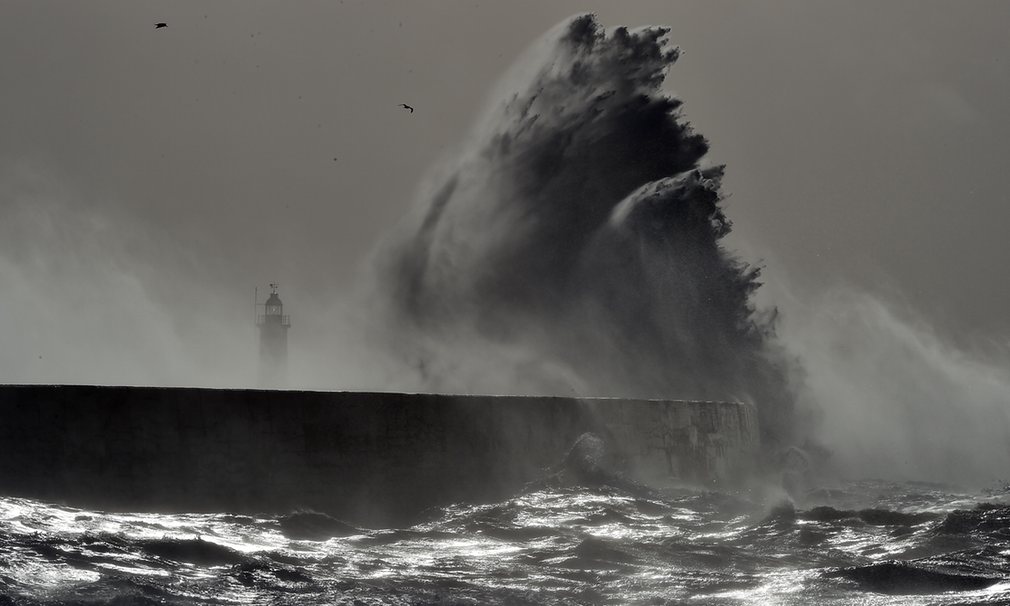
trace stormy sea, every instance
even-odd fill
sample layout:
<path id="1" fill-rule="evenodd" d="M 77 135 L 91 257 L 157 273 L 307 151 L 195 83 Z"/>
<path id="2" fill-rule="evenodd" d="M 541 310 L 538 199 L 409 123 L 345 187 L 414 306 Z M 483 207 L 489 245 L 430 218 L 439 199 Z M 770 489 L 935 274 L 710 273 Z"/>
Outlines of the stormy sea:
<path id="1" fill-rule="evenodd" d="M 321 514 L 304 512 L 280 516 L 106 513 L 17 498 L 0 498 L 0 602 L 25 605 L 90 604 L 664 604 L 732 605 L 739 604 L 825 605 L 830 604 L 1010 604 L 1010 488 L 972 493 L 937 484 L 863 481 L 811 492 L 801 505 L 760 503 L 746 494 L 677 488 L 644 495 L 605 488 L 535 489 L 496 503 L 452 505 L 429 512 L 419 524 L 402 528 L 358 529 Z"/>
<path id="2" fill-rule="evenodd" d="M 604 30 L 591 15 L 566 21 L 534 46 L 506 78 L 456 159 L 438 165 L 414 210 L 379 246 L 367 284 L 370 343 L 396 361 L 387 388 L 409 391 L 569 395 L 748 401 L 756 404 L 769 463 L 792 445 L 818 439 L 818 392 L 804 385 L 803 359 L 794 359 L 777 335 L 776 314 L 753 303 L 761 272 L 724 247 L 732 223 L 720 207 L 723 167 L 707 161 L 708 142 L 680 116 L 681 102 L 662 90 L 667 69 L 679 58 L 664 28 Z M 947 483 L 875 480 L 820 482 L 793 492 L 692 487 L 533 486 L 496 503 L 451 503 L 399 528 L 361 528 L 313 511 L 278 514 L 107 512 L 8 496 L 0 498 L 0 604 L 708 604 L 1010 604 L 1010 489 L 999 483 L 981 491 Z M 956 463 L 941 446 L 994 469 L 1002 460 L 986 455 L 998 440 L 932 440 L 933 427 L 922 422 L 920 462 L 947 461 L 956 477 Z M 948 427 L 977 427 L 974 437 L 1000 434 L 982 416 L 957 413 Z M 927 372 L 914 395 L 917 404 L 940 392 L 945 406 L 961 392 L 929 388 L 939 372 Z M 820 380 L 837 394 L 867 395 L 840 387 L 873 383 Z M 878 397 L 845 404 L 883 408 Z M 993 382 L 994 401 L 1003 402 L 1003 383 Z"/>

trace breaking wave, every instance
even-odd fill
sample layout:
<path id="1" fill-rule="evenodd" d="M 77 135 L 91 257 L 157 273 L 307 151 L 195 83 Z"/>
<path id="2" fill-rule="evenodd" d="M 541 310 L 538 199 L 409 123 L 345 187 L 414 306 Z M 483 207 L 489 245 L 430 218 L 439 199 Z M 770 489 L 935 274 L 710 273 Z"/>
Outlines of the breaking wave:
<path id="1" fill-rule="evenodd" d="M 414 370 L 420 388 L 438 391 L 470 391 L 662 398 L 741 399 L 758 402 L 767 438 L 785 432 L 793 404 L 788 380 L 790 363 L 775 342 L 772 318 L 753 305 L 760 269 L 738 259 L 720 244 L 732 227 L 720 206 L 723 167 L 704 165 L 708 144 L 680 114 L 681 102 L 660 91 L 667 71 L 678 59 L 678 50 L 668 44 L 666 27 L 604 30 L 594 17 L 584 14 L 557 26 L 511 71 L 489 109 L 455 160 L 434 177 L 417 210 L 386 243 L 379 258 L 379 291 L 390 333 Z"/>

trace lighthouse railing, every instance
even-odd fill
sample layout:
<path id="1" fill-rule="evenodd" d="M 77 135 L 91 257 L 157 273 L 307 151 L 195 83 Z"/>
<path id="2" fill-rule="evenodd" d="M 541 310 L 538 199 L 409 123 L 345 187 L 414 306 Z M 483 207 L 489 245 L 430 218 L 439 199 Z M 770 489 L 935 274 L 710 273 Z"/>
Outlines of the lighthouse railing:
<path id="1" fill-rule="evenodd" d="M 266 324 L 278 324 L 284 327 L 290 327 L 290 315 L 262 314 L 258 314 L 256 320 L 256 326 L 262 326 Z"/>

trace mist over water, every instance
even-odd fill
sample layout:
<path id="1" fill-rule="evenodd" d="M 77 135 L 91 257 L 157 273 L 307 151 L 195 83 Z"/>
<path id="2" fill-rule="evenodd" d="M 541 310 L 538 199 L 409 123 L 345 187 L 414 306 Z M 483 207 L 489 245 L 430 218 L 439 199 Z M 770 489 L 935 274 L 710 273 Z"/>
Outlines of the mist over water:
<path id="1" fill-rule="evenodd" d="M 226 386 L 248 384 L 251 375 L 244 369 L 256 361 L 243 339 L 242 324 L 248 317 L 237 317 L 221 290 L 211 287 L 204 270 L 214 263 L 149 225 L 109 212 L 60 184 L 58 177 L 19 165 L 0 172 L 0 275 L 3 281 L 3 298 L 0 316 L 0 382 Z"/>
<path id="2" fill-rule="evenodd" d="M 874 477 L 942 481 L 964 486 L 985 486 L 1010 481 L 1010 350 L 997 344 L 982 351 L 965 351 L 945 342 L 915 311 L 854 288 L 837 288 L 821 294 L 809 294 L 800 300 L 788 295 L 781 300 L 783 322 L 779 333 L 790 352 L 803 362 L 803 394 L 816 408 L 818 419 L 809 430 L 833 453 L 832 467 L 848 477 Z"/>

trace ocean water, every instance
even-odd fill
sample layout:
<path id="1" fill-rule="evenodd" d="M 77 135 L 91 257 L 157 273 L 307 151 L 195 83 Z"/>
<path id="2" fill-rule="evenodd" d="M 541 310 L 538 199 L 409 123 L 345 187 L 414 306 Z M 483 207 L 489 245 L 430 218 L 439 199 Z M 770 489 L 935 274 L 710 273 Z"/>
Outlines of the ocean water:
<path id="1" fill-rule="evenodd" d="M 1005 487 L 976 493 L 933 484 L 863 481 L 815 491 L 802 503 L 759 501 L 747 495 L 678 488 L 641 495 L 613 489 L 555 488 L 525 492 L 493 504 L 456 504 L 429 512 L 422 522 L 406 528 L 358 529 L 317 513 L 302 512 L 281 516 L 248 516 L 225 513 L 201 514 L 107 513 L 19 498 L 0 498 L 0 604 L 696 604 L 700 605 L 785 604 L 1010 604 L 1010 493 Z"/>

